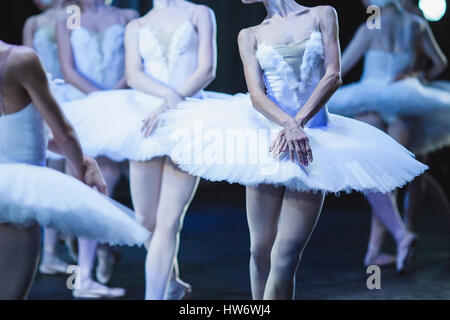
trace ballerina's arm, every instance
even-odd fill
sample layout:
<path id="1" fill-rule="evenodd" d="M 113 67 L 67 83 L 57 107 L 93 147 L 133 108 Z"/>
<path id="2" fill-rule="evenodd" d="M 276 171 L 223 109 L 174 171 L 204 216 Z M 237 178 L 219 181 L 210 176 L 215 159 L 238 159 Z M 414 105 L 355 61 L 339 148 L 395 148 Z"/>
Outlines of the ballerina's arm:
<path id="1" fill-rule="evenodd" d="M 285 128 L 275 140 L 270 149 L 274 156 L 288 149 L 291 161 L 293 160 L 296 153 L 301 165 L 308 165 L 308 160 L 312 160 L 312 155 L 307 136 L 296 120 L 285 112 L 274 102 L 267 96 L 263 78 L 263 72 L 256 56 L 257 44 L 253 29 L 244 29 L 239 33 L 238 40 L 241 59 L 243 64 L 246 81 L 253 107 L 271 121 Z"/>
<path id="2" fill-rule="evenodd" d="M 69 161 L 74 171 L 75 177 L 83 181 L 87 184 L 98 189 L 102 193 L 106 193 L 106 184 L 97 166 L 95 160 L 83 154 L 78 138 L 73 128 L 65 117 L 57 103 L 50 92 L 46 75 L 42 66 L 37 56 L 34 51 L 27 48 L 23 47 L 11 58 L 15 76 L 21 78 L 16 80 L 22 84 L 32 100 L 35 106 L 51 129 L 53 134 L 54 140 L 49 143 L 50 150 L 58 153 L 66 157 Z"/>
<path id="3" fill-rule="evenodd" d="M 136 11 L 132 9 L 117 9 L 121 15 L 125 18 L 127 24 L 136 19 L 139 17 L 139 13 Z M 124 89 L 128 88 L 126 73 L 124 75 L 114 87 L 114 89 Z"/>
<path id="4" fill-rule="evenodd" d="M 197 68 L 196 70 L 180 88 L 178 88 L 178 92 L 184 97 L 189 97 L 194 95 L 209 85 L 215 78 L 217 66 L 217 54 L 216 31 L 216 19 L 213 11 L 209 8 L 205 6 L 199 6 L 196 11 L 193 18 L 194 22 L 193 22 L 197 30 L 199 39 L 199 44 Z"/>
<path id="5" fill-rule="evenodd" d="M 370 45 L 370 37 L 373 33 L 368 31 L 369 30 L 365 24 L 360 26 L 350 42 L 344 51 L 342 55 L 342 76 L 347 75 L 350 70 L 355 66 L 364 55 L 368 49 Z"/>
<path id="6" fill-rule="evenodd" d="M 127 25 L 125 36 L 126 67 L 126 78 L 128 86 L 136 90 L 155 96 L 163 98 L 175 94 L 179 95 L 175 90 L 175 89 L 146 74 L 143 70 L 142 60 L 139 51 L 139 35 L 140 25 L 138 20 L 134 20 Z"/>
<path id="7" fill-rule="evenodd" d="M 61 67 L 65 80 L 73 85 L 83 92 L 88 94 L 93 92 L 102 90 L 83 76 L 76 70 L 70 38 L 72 32 L 67 28 L 66 21 L 62 20 L 57 24 L 56 33 L 57 42 L 58 46 L 59 56 Z"/>
<path id="8" fill-rule="evenodd" d="M 34 46 L 33 42 L 34 34 L 36 31 L 36 17 L 34 16 L 27 19 L 24 26 L 22 35 L 22 39 L 23 45 L 28 47 L 33 48 Z"/>
<path id="9" fill-rule="evenodd" d="M 339 42 L 337 14 L 333 7 L 328 6 L 318 7 L 319 12 L 318 14 L 320 22 L 320 29 L 322 33 L 322 39 L 324 48 L 325 64 L 325 73 L 313 92 L 303 107 L 300 109 L 295 118 L 303 127 L 328 101 L 331 97 L 339 88 L 342 84 L 341 74 L 340 47 Z"/>
<path id="10" fill-rule="evenodd" d="M 424 22 L 424 29 L 421 36 L 421 40 L 424 53 L 429 57 L 432 62 L 432 68 L 428 70 L 426 74 L 426 78 L 430 80 L 435 78 L 441 74 L 444 71 L 448 64 L 448 61 L 445 55 L 440 48 L 428 23 Z"/>

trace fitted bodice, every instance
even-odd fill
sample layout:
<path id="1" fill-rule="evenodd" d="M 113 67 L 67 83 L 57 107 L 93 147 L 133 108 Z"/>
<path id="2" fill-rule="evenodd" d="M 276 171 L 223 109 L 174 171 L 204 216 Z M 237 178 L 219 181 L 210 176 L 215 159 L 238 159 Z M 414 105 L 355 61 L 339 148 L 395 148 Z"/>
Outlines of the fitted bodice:
<path id="1" fill-rule="evenodd" d="M 94 32 L 82 27 L 73 30 L 71 34 L 71 44 L 76 68 L 83 76 L 102 89 L 106 90 L 111 89 L 123 78 L 125 70 L 125 66 L 124 37 L 125 27 L 121 25 L 117 24 L 112 26 L 101 32 Z"/>
<path id="2" fill-rule="evenodd" d="M 396 53 L 379 50 L 369 50 L 365 55 L 363 75 L 362 76 L 362 81 L 372 81 L 370 80 L 390 82 L 395 79 L 395 77 L 402 73 L 412 70 L 415 62 L 415 55 L 409 52 L 401 53 Z"/>
<path id="3" fill-rule="evenodd" d="M 159 31 L 152 27 L 142 27 L 139 32 L 139 51 L 141 56 L 144 72 L 148 75 L 167 85 L 177 89 L 186 82 L 197 69 L 198 51 L 198 36 L 194 26 L 189 22 L 185 22 L 173 31 L 169 32 Z M 196 94 L 197 98 L 201 93 Z"/>
<path id="4" fill-rule="evenodd" d="M 312 94 L 324 73 L 324 63 L 322 37 L 320 32 L 314 31 L 309 38 L 296 44 L 284 45 L 270 45 L 263 42 L 258 45 L 257 53 L 257 57 L 264 74 L 264 79 L 267 95 L 282 109 L 291 116 L 295 116 Z M 309 127 L 317 127 L 326 126 L 328 122 L 328 112 L 325 105 L 306 125 Z"/>
<path id="5" fill-rule="evenodd" d="M 0 115 L 0 163 L 22 163 L 43 166 L 46 158 L 47 136 L 43 120 L 40 114 L 32 103 L 20 111 L 12 114 Z"/>
<path id="6" fill-rule="evenodd" d="M 51 74 L 53 78 L 64 79 L 61 69 L 59 61 L 58 48 L 55 37 L 55 26 L 47 26 L 38 28 L 35 33 L 33 39 L 33 45 L 35 50 L 41 61 L 46 72 Z"/>

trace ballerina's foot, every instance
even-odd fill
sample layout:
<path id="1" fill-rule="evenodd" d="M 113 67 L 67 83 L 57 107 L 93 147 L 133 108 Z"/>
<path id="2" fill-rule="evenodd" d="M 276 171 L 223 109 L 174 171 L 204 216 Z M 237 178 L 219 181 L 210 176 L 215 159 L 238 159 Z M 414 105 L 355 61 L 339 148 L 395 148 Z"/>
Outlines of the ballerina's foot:
<path id="1" fill-rule="evenodd" d="M 379 250 L 380 251 L 378 247 L 369 247 L 366 253 L 366 255 L 364 259 L 364 266 L 368 267 L 369 266 L 375 264 L 374 262 L 380 254 Z"/>
<path id="2" fill-rule="evenodd" d="M 73 297 L 76 298 L 90 299 L 109 298 L 120 298 L 125 296 L 126 290 L 122 288 L 110 288 L 92 280 L 91 280 L 81 282 L 81 288 L 73 290 Z"/>
<path id="3" fill-rule="evenodd" d="M 177 278 L 178 279 L 171 280 L 169 284 L 168 290 L 166 294 L 165 300 L 183 300 L 187 299 L 191 296 L 192 290 L 192 289 L 191 285 L 182 281 L 181 279 Z"/>
<path id="4" fill-rule="evenodd" d="M 120 253 L 110 248 L 103 250 L 98 250 L 97 254 L 98 260 L 98 264 L 96 270 L 96 277 L 99 282 L 103 284 L 107 284 L 112 277 L 114 267 L 120 259 Z"/>
<path id="5" fill-rule="evenodd" d="M 41 273 L 47 275 L 67 274 L 67 269 L 69 266 L 69 264 L 56 257 L 52 256 L 53 257 L 44 257 L 39 267 L 40 274 Z"/>
<path id="6" fill-rule="evenodd" d="M 381 253 L 374 257 L 370 260 L 365 260 L 365 265 L 366 267 L 370 265 L 376 265 L 380 267 L 386 267 L 391 266 L 396 264 L 397 259 L 395 255 Z"/>
<path id="7" fill-rule="evenodd" d="M 397 272 L 401 274 L 407 273 L 407 272 L 411 271 L 418 239 L 417 235 L 413 233 L 408 231 L 403 237 L 401 241 L 399 242 L 397 250 Z"/>

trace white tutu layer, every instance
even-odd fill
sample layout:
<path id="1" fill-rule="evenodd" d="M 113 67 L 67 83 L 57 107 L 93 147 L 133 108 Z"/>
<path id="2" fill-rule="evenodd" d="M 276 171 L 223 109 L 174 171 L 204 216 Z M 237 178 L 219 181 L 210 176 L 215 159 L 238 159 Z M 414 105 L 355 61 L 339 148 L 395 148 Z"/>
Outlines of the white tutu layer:
<path id="1" fill-rule="evenodd" d="M 144 161 L 161 156 L 166 155 L 168 146 L 161 142 L 165 139 L 157 133 L 152 134 L 150 138 L 145 138 L 142 132 L 143 121 L 152 111 L 163 103 L 163 99 L 134 90 L 113 90 L 93 93 L 84 99 L 63 103 L 62 107 L 65 114 L 75 128 L 81 142 L 84 151 L 92 157 L 105 156 L 115 161 L 131 160 L 136 161 Z M 231 96 L 221 93 L 205 92 L 205 97 L 213 97 L 220 100 Z"/>
<path id="2" fill-rule="evenodd" d="M 250 99 L 247 95 L 237 95 L 228 99 L 189 100 L 178 108 L 168 111 L 162 115 L 163 125 L 158 128 L 155 133 L 163 144 L 172 147 L 166 152 L 181 168 L 191 174 L 213 181 L 224 181 L 246 185 L 272 184 L 286 186 L 290 189 L 301 191 L 320 190 L 336 193 L 343 191 L 348 192 L 354 190 L 364 192 L 388 192 L 403 185 L 422 173 L 428 167 L 414 159 L 412 154 L 380 130 L 358 121 L 331 114 L 328 127 L 304 129 L 309 137 L 314 159 L 308 167 L 303 167 L 297 162 L 289 162 L 287 152 L 278 159 L 273 159 L 268 151 L 270 144 L 281 128 L 270 121 L 253 109 Z"/>
<path id="3" fill-rule="evenodd" d="M 406 118 L 413 128 L 410 149 L 417 154 L 427 153 L 450 144 L 450 92 L 438 88 L 439 84 L 435 87 L 425 86 L 415 77 L 391 83 L 375 80 L 368 80 L 343 86 L 331 99 L 328 105 L 330 112 L 349 117 L 353 117 L 366 112 L 378 112 L 386 122 L 390 123 L 398 117 Z"/>
<path id="4" fill-rule="evenodd" d="M 21 164 L 0 164 L 0 218 L 0 223 L 10 223 L 24 226 L 28 226 L 36 222 L 42 226 L 60 230 L 64 235 L 80 236 L 94 239 L 114 245 L 142 245 L 149 235 L 147 230 L 134 221 L 132 211 L 114 201 L 109 199 L 75 179 L 51 169 Z"/>

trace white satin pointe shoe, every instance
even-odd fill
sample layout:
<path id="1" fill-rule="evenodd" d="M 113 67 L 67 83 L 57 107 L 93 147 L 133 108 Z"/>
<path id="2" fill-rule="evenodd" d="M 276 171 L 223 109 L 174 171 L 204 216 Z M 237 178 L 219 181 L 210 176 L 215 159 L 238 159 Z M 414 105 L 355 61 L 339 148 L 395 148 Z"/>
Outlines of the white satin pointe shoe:
<path id="1" fill-rule="evenodd" d="M 183 300 L 187 299 L 191 296 L 192 290 L 192 288 L 190 284 L 183 282 L 181 279 L 177 278 L 173 280 L 170 280 L 167 292 L 165 296 L 165 300 Z"/>
<path id="2" fill-rule="evenodd" d="M 53 256 L 48 257 L 44 255 L 44 256 L 39 267 L 40 274 L 41 273 L 47 275 L 67 274 L 67 269 L 70 265 L 57 257 Z"/>
<path id="3" fill-rule="evenodd" d="M 401 274 L 407 273 L 407 272 L 411 271 L 413 263 L 415 257 L 415 253 L 418 239 L 417 235 L 411 232 L 407 231 L 398 245 L 397 250 L 397 272 Z"/>
<path id="4" fill-rule="evenodd" d="M 125 296 L 126 292 L 125 288 L 110 288 L 92 280 L 82 281 L 81 288 L 77 289 L 74 289 L 72 293 L 74 298 L 90 299 L 111 298 L 120 298 Z"/>

